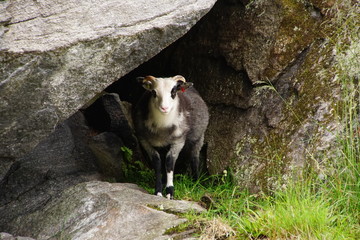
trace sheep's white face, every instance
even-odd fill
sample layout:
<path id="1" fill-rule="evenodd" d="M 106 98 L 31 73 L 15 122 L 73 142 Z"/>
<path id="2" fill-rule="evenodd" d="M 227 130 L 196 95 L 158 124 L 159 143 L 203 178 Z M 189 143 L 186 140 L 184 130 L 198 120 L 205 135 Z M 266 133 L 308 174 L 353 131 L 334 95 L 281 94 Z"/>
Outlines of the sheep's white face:
<path id="1" fill-rule="evenodd" d="M 172 111 L 177 104 L 178 98 L 177 100 L 176 93 L 176 89 L 177 82 L 171 78 L 158 78 L 156 82 L 155 81 L 155 86 L 153 90 L 152 91 L 153 102 L 155 107 L 162 113 L 167 114 Z"/>
<path id="2" fill-rule="evenodd" d="M 178 102 L 177 93 L 180 91 L 185 91 L 188 87 L 192 86 L 192 83 L 186 83 L 184 78 L 180 75 L 170 78 L 157 78 L 150 76 L 144 78 L 138 79 L 142 81 L 143 86 L 146 90 L 151 91 L 152 95 L 151 103 L 153 108 L 157 109 L 159 111 L 163 114 L 168 114 L 174 110 L 177 106 Z"/>

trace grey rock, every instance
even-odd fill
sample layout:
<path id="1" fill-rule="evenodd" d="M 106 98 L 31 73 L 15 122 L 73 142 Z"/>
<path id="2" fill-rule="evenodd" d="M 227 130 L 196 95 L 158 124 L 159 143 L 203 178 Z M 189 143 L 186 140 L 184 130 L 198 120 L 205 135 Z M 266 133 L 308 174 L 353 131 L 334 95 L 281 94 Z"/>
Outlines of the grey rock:
<path id="1" fill-rule="evenodd" d="M 122 167 L 123 161 L 123 153 L 121 149 L 124 145 L 122 141 L 118 136 L 113 133 L 109 132 L 104 132 L 93 137 L 89 142 L 89 146 L 95 155 L 96 157 L 96 162 L 100 172 L 108 179 L 113 179 L 117 181 L 124 181 L 124 176 Z"/>
<path id="2" fill-rule="evenodd" d="M 27 213 L 32 212 L 41 207 L 48 201 L 58 195 L 62 190 L 80 182 L 86 181 L 93 178 L 98 179 L 96 164 L 96 158 L 89 147 L 87 145 L 86 140 L 90 130 L 86 127 L 83 115 L 79 112 L 57 127 L 54 133 L 44 140 L 30 153 L 14 162 L 7 173 L 0 182 L 0 221 L 0 229 L 15 217 Z"/>
<path id="3" fill-rule="evenodd" d="M 28 237 L 24 237 L 18 236 L 16 237 L 8 233 L 2 232 L 0 232 L 0 240 L 35 240 L 35 239 Z"/>
<path id="4" fill-rule="evenodd" d="M 145 193 L 135 185 L 116 183 L 108 183 L 96 181 L 92 181 L 76 185 L 65 190 L 59 197 L 48 202 L 45 207 L 30 214 L 26 214 L 12 220 L 7 231 L 25 236 L 29 236 L 38 239 L 57 239 L 61 238 L 74 239 L 161 239 L 166 229 L 173 227 L 185 221 L 186 220 L 166 212 L 175 212 L 180 213 L 192 210 L 197 211 L 203 211 L 205 210 L 195 203 L 184 201 L 168 200 L 164 198 Z"/>
<path id="5" fill-rule="evenodd" d="M 255 192 L 278 188 L 290 178 L 302 172 L 306 164 L 317 165 L 326 157 L 325 147 L 328 151 L 334 146 L 338 120 L 334 112 L 338 99 L 339 88 L 333 81 L 334 73 L 330 71 L 326 78 L 318 72 L 325 70 L 324 62 L 332 60 L 331 51 L 318 39 L 320 19 L 312 19 L 305 5 L 301 3 L 291 6 L 284 2 L 280 4 L 268 1 L 255 1 L 243 10 L 238 3 L 237 10 L 244 11 L 242 15 L 231 14 L 226 21 L 230 23 L 224 28 L 220 28 L 222 38 L 218 47 L 220 56 L 223 56 L 235 75 L 240 71 L 247 74 L 242 84 L 250 83 L 247 89 L 247 95 L 240 96 L 247 105 L 241 106 L 228 101 L 242 88 L 235 87 L 227 91 L 226 100 L 219 99 L 210 105 L 212 120 L 211 118 L 208 134 L 208 164 L 210 172 L 219 173 L 227 166 L 232 168 L 239 185 L 246 187 Z M 230 6 L 222 6 L 218 11 L 229 11 L 235 8 L 235 4 Z M 221 77 L 216 77 L 218 85 Z M 217 94 L 210 91 L 209 96 Z M 280 179 L 274 176 L 282 176 Z M 291 14 L 296 11 L 296 15 Z"/>
<path id="6" fill-rule="evenodd" d="M 100 134 L 92 137 L 89 141 L 89 146 L 97 157 L 97 165 L 101 170 L 102 174 L 106 176 L 107 178 L 119 181 L 126 181 L 124 177 L 124 172 L 127 164 L 133 160 L 143 159 L 136 136 L 135 136 L 130 112 L 131 104 L 120 100 L 118 94 L 114 93 L 109 94 L 104 94 L 92 104 L 83 110 L 89 125 L 93 128 L 96 133 L 101 132 Z M 125 157 L 126 163 L 123 158 L 124 151 L 129 151 L 132 153 Z"/>
<path id="7" fill-rule="evenodd" d="M 111 0 L 105 2 L 78 0 L 65 1 L 19 1 L 0 1 L 0 116 L 0 156 L 10 158 L 20 157 L 31 150 L 45 137 L 55 130 L 56 126 L 78 110 L 111 83 L 150 58 L 184 34 L 211 8 L 215 1 L 201 0 L 188 1 L 184 0 L 170 1 L 146 0 L 132 1 Z"/>
<path id="8" fill-rule="evenodd" d="M 131 112 L 131 104 L 125 101 L 121 101 L 118 94 L 114 93 L 105 93 L 94 102 L 90 105 L 82 109 L 88 121 L 90 126 L 100 132 L 105 131 L 114 133 L 118 136 L 123 140 L 125 145 L 131 148 L 135 149 L 138 144 L 134 132 L 132 125 Z"/>
<path id="9" fill-rule="evenodd" d="M 3 240 L 13 240 L 16 238 L 14 237 L 10 234 L 9 233 L 1 232 L 0 235 L 0 239 Z"/>
<path id="10" fill-rule="evenodd" d="M 117 94 L 113 93 L 114 94 L 107 94 L 102 96 L 102 100 L 104 108 L 108 114 L 110 119 L 110 130 L 115 133 L 119 136 L 125 141 L 125 145 L 134 148 L 138 145 L 137 140 L 134 134 L 134 131 L 132 127 L 132 122 L 130 110 L 131 106 L 125 106 L 125 102 L 121 102 Z"/>
<path id="11" fill-rule="evenodd" d="M 0 158 L 0 182 L 3 179 L 13 163 L 14 163 L 14 160 L 10 158 L 11 159 L 5 158 Z"/>

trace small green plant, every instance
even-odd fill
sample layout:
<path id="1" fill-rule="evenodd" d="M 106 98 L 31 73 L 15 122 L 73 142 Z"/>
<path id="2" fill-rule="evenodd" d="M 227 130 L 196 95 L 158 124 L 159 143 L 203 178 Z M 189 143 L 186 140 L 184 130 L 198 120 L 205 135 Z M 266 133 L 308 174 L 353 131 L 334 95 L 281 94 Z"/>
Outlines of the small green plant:
<path id="1" fill-rule="evenodd" d="M 122 145 L 121 150 L 123 153 L 124 159 L 129 162 L 132 160 L 133 155 L 133 151 L 129 148 L 125 146 L 123 146 Z"/>
<path id="2" fill-rule="evenodd" d="M 129 148 L 125 146 L 121 146 L 121 150 L 123 154 L 124 161 L 123 166 L 124 176 L 126 181 L 129 182 L 135 183 L 149 192 L 151 192 L 152 187 L 149 185 L 154 182 L 155 176 L 154 172 L 153 170 L 148 168 L 144 163 L 138 160 L 134 160 L 133 157 L 133 151 Z"/>

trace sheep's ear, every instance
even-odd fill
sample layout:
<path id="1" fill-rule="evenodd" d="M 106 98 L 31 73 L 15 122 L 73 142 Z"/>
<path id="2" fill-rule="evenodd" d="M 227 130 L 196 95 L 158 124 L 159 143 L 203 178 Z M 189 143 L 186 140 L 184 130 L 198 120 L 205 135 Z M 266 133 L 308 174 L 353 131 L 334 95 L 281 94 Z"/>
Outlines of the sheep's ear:
<path id="1" fill-rule="evenodd" d="M 191 82 L 184 82 L 180 80 L 178 81 L 178 85 L 177 87 L 178 91 L 185 92 L 186 90 L 187 89 L 193 86 L 193 83 Z"/>
<path id="2" fill-rule="evenodd" d="M 144 81 L 142 84 L 142 85 L 145 89 L 150 91 L 153 90 L 153 85 L 151 81 Z"/>
<path id="3" fill-rule="evenodd" d="M 180 75 L 177 75 L 172 78 L 177 81 L 177 90 L 180 91 L 185 92 L 185 90 L 194 85 L 192 84 L 194 83 L 188 82 L 187 83 L 184 77 Z"/>
<path id="4" fill-rule="evenodd" d="M 137 77 L 136 79 L 138 83 L 142 84 L 142 83 L 145 78 L 143 77 Z"/>
<path id="5" fill-rule="evenodd" d="M 138 77 L 137 80 L 138 82 L 142 84 L 142 86 L 147 90 L 151 90 L 149 91 L 153 90 L 153 86 L 154 86 L 153 82 L 155 81 L 155 77 L 151 76 L 148 76 L 144 77 Z"/>
<path id="6" fill-rule="evenodd" d="M 179 81 L 186 82 L 185 78 L 184 77 L 180 75 L 177 75 L 173 77 L 174 80 Z"/>

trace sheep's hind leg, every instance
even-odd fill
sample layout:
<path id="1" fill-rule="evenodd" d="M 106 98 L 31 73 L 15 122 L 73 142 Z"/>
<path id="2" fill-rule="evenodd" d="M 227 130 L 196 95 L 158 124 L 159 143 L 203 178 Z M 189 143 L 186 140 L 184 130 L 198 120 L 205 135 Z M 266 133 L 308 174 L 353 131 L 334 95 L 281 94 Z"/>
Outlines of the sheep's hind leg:
<path id="1" fill-rule="evenodd" d="M 203 145 L 204 140 L 204 136 L 202 136 L 199 140 L 190 146 L 190 151 L 189 151 L 191 163 L 192 176 L 195 181 L 198 180 L 199 176 L 199 158 L 201 149 Z"/>

